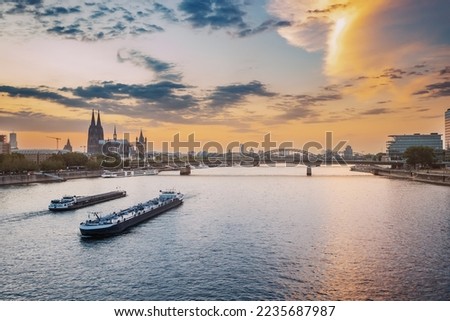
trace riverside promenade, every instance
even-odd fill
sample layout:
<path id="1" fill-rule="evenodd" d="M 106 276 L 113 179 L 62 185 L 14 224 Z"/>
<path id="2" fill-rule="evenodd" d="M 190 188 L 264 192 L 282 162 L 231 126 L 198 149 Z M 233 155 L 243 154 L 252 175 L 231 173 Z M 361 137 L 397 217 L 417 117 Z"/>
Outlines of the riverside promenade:
<path id="1" fill-rule="evenodd" d="M 0 175 L 0 186 L 19 185 L 26 184 L 39 183 L 43 183 L 62 182 L 70 179 L 91 178 L 100 177 L 104 171 L 100 170 L 97 170 L 95 171 L 65 171 L 53 173 L 36 172 L 24 174 Z"/>
<path id="2" fill-rule="evenodd" d="M 382 176 L 390 178 L 399 179 L 403 179 L 420 182 L 441 185 L 450 186 L 450 171 L 446 170 L 411 170 L 393 169 L 385 168 L 377 166 L 366 166 L 356 165 L 351 167 L 352 171 L 371 173 L 376 176 Z"/>

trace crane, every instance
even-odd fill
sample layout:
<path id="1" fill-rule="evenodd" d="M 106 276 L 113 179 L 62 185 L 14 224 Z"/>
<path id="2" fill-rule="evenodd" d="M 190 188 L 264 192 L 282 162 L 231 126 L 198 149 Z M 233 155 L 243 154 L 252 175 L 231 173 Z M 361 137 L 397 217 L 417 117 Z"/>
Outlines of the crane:
<path id="1" fill-rule="evenodd" d="M 54 139 L 56 140 L 56 145 L 57 149 L 56 147 L 57 151 L 59 148 L 59 142 L 61 139 L 62 138 L 48 136 L 46 137 Z"/>

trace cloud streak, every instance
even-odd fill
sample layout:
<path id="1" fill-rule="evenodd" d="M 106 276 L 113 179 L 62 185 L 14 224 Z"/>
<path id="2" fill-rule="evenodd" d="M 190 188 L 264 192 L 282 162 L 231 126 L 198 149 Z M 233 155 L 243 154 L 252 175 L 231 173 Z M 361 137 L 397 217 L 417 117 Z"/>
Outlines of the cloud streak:
<path id="1" fill-rule="evenodd" d="M 155 58 L 149 55 L 143 53 L 136 50 L 119 50 L 117 54 L 117 60 L 122 63 L 125 62 L 130 62 L 136 66 L 142 67 L 155 73 L 157 80 L 166 80 L 176 82 L 180 82 L 182 78 L 181 73 L 175 72 L 175 65 Z"/>
<path id="2" fill-rule="evenodd" d="M 50 90 L 46 87 L 32 88 L 22 87 L 4 86 L 0 86 L 0 94 L 5 94 L 10 97 L 23 98 L 33 98 L 58 103 L 65 106 L 72 107 L 88 107 L 89 105 L 84 101 L 82 99 L 70 98 L 67 97 Z"/>
<path id="3" fill-rule="evenodd" d="M 235 84 L 224 86 L 220 86 L 216 87 L 206 99 L 209 103 L 208 102 L 208 106 L 214 109 L 227 108 L 237 105 L 245 101 L 249 96 L 272 97 L 276 96 L 277 94 L 267 90 L 265 85 L 258 81 L 253 81 L 246 84 Z"/>

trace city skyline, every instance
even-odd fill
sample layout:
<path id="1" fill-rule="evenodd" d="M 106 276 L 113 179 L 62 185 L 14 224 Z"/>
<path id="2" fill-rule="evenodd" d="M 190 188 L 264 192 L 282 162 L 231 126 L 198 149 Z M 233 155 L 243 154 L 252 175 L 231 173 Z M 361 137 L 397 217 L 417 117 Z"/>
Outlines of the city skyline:
<path id="1" fill-rule="evenodd" d="M 100 110 L 106 138 L 112 138 L 114 126 L 121 132 L 137 133 L 141 128 L 156 146 L 179 133 L 182 140 L 193 132 L 200 141 L 216 141 L 225 145 L 231 141 L 258 141 L 269 132 L 275 141 L 292 141 L 297 148 L 309 141 L 323 141 L 327 132 L 332 132 L 336 140 L 346 140 L 356 152 L 384 152 L 389 134 L 444 133 L 444 113 L 450 106 L 450 26 L 447 15 L 450 4 L 442 0 L 434 0 L 421 3 L 412 0 L 367 2 L 359 0 L 339 1 L 272 0 L 251 2 L 242 0 L 200 2 L 191 0 L 126 2 L 121 0 L 84 2 L 27 0 L 23 1 L 3 1 L 0 6 L 0 131 L 5 134 L 15 131 L 19 148 L 53 148 L 56 142 L 46 137 L 61 137 L 63 142 L 69 138 L 75 151 L 82 151 L 87 142 L 87 130 L 92 109 Z"/>

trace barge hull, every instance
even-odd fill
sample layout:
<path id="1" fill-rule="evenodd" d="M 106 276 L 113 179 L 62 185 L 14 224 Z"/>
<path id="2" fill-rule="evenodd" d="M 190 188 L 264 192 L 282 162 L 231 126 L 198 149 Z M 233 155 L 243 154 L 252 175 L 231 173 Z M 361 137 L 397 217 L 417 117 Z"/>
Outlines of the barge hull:
<path id="1" fill-rule="evenodd" d="M 85 207 L 104 202 L 127 196 L 126 195 L 126 192 L 122 191 L 120 192 L 109 192 L 101 194 L 90 196 L 82 197 L 80 201 L 79 201 L 74 205 L 68 207 L 54 208 L 49 208 L 50 211 L 65 211 L 72 210 Z"/>
<path id="2" fill-rule="evenodd" d="M 80 231 L 83 236 L 92 237 L 96 237 L 98 238 L 111 236 L 119 234 L 123 232 L 127 229 L 134 226 L 139 224 L 149 219 L 157 216 L 163 213 L 182 204 L 182 200 L 177 199 L 165 205 L 130 219 L 113 225 L 114 226 L 104 228 L 88 229 L 80 227 Z"/>

